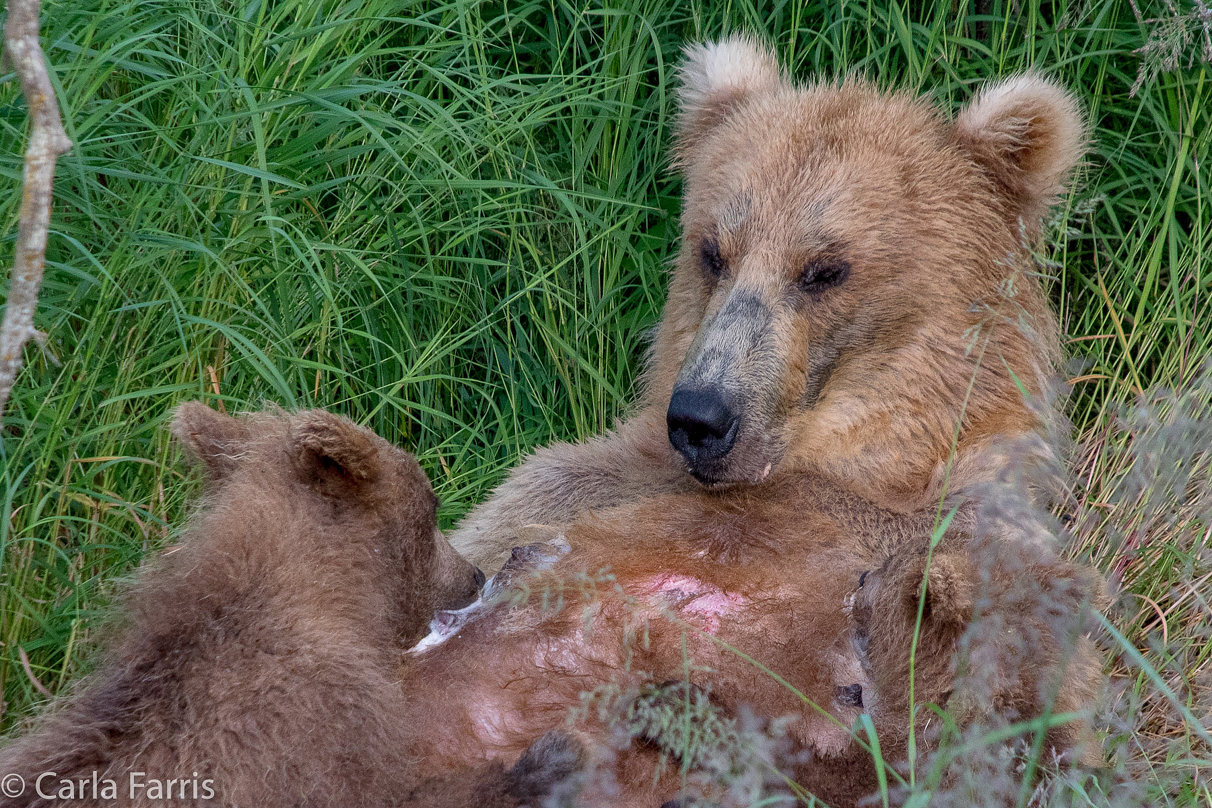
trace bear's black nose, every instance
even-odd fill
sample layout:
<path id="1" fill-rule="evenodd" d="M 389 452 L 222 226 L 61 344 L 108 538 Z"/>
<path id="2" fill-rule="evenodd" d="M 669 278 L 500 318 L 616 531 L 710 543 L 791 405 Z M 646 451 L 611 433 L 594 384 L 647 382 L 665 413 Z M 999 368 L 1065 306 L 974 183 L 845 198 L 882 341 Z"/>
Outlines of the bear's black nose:
<path id="1" fill-rule="evenodd" d="M 726 455 L 734 445 L 737 435 L 738 419 L 719 392 L 710 389 L 700 390 L 678 390 L 673 393 L 667 413 L 667 424 L 671 445 L 694 467 L 700 463 L 718 460 Z"/>
<path id="2" fill-rule="evenodd" d="M 482 589 L 487 580 L 484 572 L 479 567 L 475 567 L 473 576 L 475 581 L 477 590 Z"/>

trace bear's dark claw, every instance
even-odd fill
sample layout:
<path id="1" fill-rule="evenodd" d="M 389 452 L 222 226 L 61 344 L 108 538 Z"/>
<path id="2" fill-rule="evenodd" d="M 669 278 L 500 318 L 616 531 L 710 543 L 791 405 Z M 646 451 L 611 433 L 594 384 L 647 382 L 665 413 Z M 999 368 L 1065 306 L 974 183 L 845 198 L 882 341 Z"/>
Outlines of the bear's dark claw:
<path id="1" fill-rule="evenodd" d="M 508 790 L 509 794 L 524 804 L 537 806 L 542 804 L 571 805 L 579 788 L 577 775 L 584 767 L 584 749 L 578 741 L 568 734 L 552 731 L 544 735 L 529 748 L 508 772 L 513 782 Z"/>
<path id="2" fill-rule="evenodd" d="M 847 686 L 840 686 L 835 689 L 835 699 L 839 705 L 850 706 L 861 708 L 864 706 L 863 701 L 863 689 L 861 684 L 854 684 Z"/>

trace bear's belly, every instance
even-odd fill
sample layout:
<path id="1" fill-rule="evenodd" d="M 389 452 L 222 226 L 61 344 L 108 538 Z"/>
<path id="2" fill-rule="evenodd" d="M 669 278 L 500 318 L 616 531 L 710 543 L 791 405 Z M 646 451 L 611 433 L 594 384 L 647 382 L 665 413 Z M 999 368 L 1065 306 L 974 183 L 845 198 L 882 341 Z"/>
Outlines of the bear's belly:
<path id="1" fill-rule="evenodd" d="M 862 709 L 852 696 L 863 675 L 851 650 L 837 574 L 814 584 L 820 597 L 805 599 L 802 577 L 791 586 L 764 588 L 749 596 L 734 585 L 735 573 L 713 580 L 712 568 L 696 564 L 683 570 L 600 577 L 548 573 L 528 582 L 520 605 L 499 604 L 482 609 L 446 636 L 426 644 L 415 654 L 407 690 L 416 695 L 413 712 L 426 744 L 418 750 L 424 768 L 453 769 L 484 758 L 512 761 L 548 730 L 569 729 L 604 754 L 612 735 L 582 694 L 601 691 L 624 692 L 647 682 L 690 681 L 708 689 L 726 713 L 748 704 L 764 717 L 796 716 L 788 729 L 792 739 L 821 757 L 834 757 L 850 747 L 849 729 Z M 648 750 L 625 750 L 617 758 L 622 778 L 651 801 L 655 756 Z M 839 703 L 838 689 L 847 687 L 851 697 Z"/>

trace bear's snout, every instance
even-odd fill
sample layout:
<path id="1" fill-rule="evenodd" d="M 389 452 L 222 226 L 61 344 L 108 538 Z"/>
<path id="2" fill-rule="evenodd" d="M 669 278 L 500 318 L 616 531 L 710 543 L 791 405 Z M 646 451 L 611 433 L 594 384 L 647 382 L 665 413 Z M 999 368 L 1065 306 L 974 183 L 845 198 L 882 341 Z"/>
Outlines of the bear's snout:
<path id="1" fill-rule="evenodd" d="M 721 460 L 732 450 L 738 434 L 739 418 L 720 391 L 710 388 L 700 389 L 680 389 L 673 393 L 667 413 L 668 438 L 674 449 L 685 458 L 693 475 L 703 476 L 704 466 Z"/>

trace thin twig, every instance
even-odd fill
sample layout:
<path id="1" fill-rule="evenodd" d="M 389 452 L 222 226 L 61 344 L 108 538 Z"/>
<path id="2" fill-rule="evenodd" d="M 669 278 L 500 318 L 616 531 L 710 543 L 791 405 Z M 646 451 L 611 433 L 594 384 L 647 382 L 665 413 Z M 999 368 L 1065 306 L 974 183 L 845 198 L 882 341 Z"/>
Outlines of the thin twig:
<path id="1" fill-rule="evenodd" d="M 33 327 L 33 319 L 43 275 L 52 201 L 52 185 L 57 158 L 72 146 L 63 129 L 58 105 L 39 41 L 40 0 L 9 0 L 7 21 L 4 28 L 4 55 L 18 77 L 29 110 L 30 130 L 24 166 L 23 191 L 13 269 L 3 323 L 0 327 L 0 411 L 2 415 L 22 363 L 22 349 L 31 338 L 41 343 L 45 337 Z"/>

